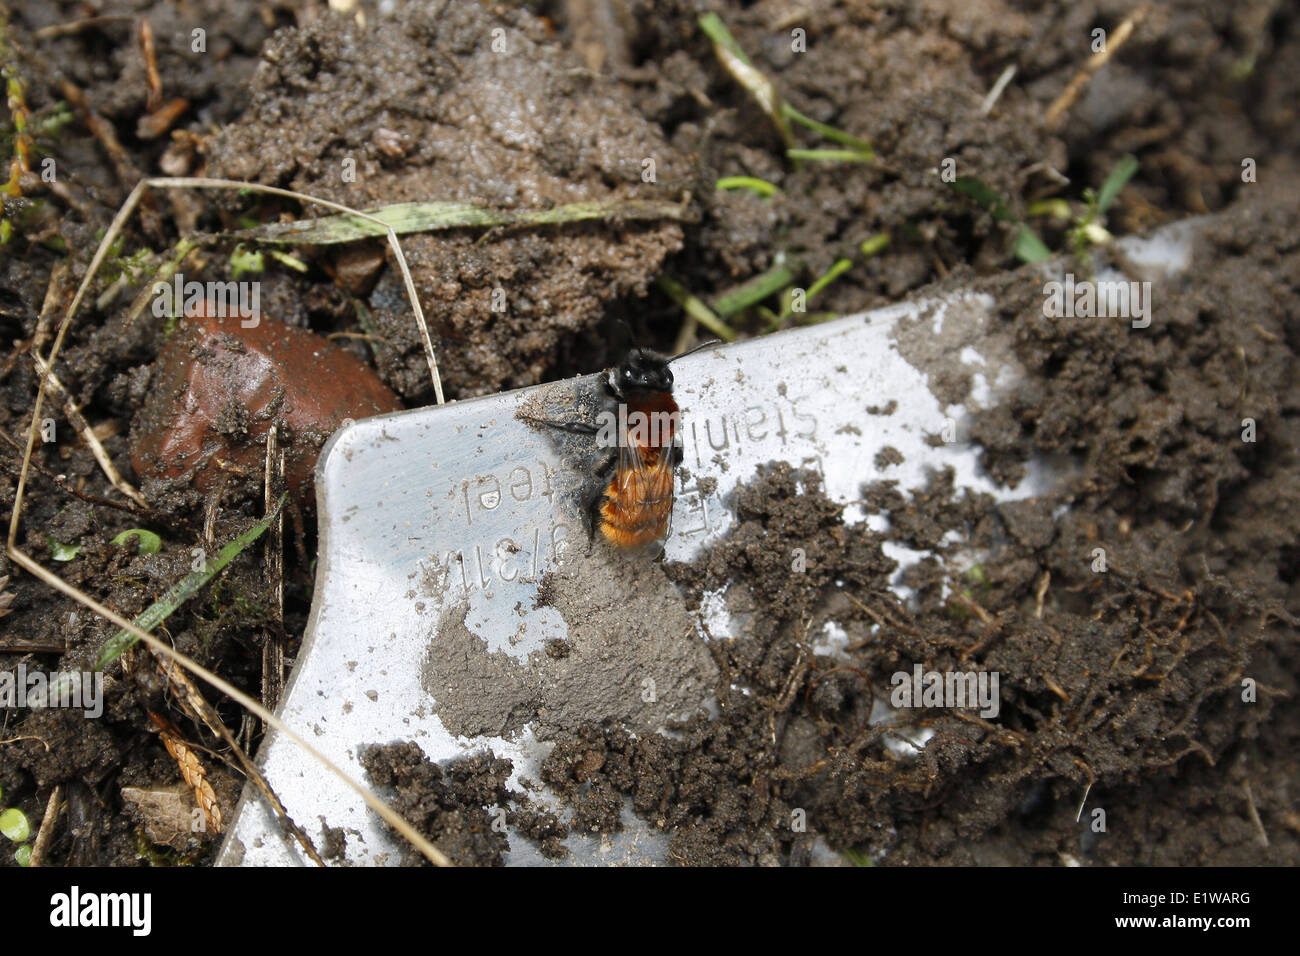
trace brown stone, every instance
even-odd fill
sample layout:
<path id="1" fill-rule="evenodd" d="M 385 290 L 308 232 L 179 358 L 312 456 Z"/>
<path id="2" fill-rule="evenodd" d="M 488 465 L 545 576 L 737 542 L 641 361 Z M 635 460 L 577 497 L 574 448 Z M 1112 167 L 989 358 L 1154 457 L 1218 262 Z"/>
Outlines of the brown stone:
<path id="1" fill-rule="evenodd" d="M 319 335 L 259 315 L 248 319 L 215 316 L 210 303 L 184 318 L 158 357 L 149 396 L 131 431 L 132 465 L 141 479 L 177 479 L 189 474 L 195 487 L 204 493 L 216 487 L 223 472 L 263 474 L 266 433 L 275 423 L 279 447 L 286 453 L 286 476 L 290 490 L 301 498 L 310 490 L 313 471 L 321 445 L 348 418 L 356 419 L 401 409 L 401 403 L 366 364 Z"/>

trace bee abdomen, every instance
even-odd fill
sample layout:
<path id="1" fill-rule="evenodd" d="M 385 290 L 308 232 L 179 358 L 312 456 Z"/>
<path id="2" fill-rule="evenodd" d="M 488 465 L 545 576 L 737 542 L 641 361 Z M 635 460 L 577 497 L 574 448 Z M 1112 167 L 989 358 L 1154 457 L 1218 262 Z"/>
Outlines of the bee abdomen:
<path id="1" fill-rule="evenodd" d="M 657 539 L 665 533 L 673 504 L 670 484 L 663 494 L 643 497 L 635 495 L 630 501 L 628 495 L 620 492 L 619 482 L 617 478 L 610 485 L 600 510 L 601 518 L 600 531 L 611 543 L 624 547 L 637 546 Z"/>

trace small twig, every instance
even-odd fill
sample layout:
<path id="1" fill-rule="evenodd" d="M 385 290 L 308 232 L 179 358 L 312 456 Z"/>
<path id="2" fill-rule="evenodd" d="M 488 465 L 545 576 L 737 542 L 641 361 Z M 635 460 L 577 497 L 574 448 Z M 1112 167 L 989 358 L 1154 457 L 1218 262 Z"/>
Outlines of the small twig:
<path id="1" fill-rule="evenodd" d="M 285 830 L 296 839 L 308 856 L 319 866 L 325 865 L 310 838 L 289 816 L 287 811 L 261 772 L 238 744 L 230 730 L 184 672 L 175 662 L 155 654 L 155 661 L 158 668 L 183 703 L 229 746 L 240 762 L 248 776 L 266 798 Z M 177 757 L 184 774 L 185 768 L 181 758 Z M 216 827 L 220 829 L 219 814 Z"/>
<path id="2" fill-rule="evenodd" d="M 1046 570 L 1043 574 L 1036 592 L 1036 604 L 1035 615 L 1037 619 L 1042 619 L 1045 596 L 1051 581 L 1051 575 L 1050 570 Z"/>
<path id="3" fill-rule="evenodd" d="M 1055 128 L 1064 113 L 1070 108 L 1094 75 L 1099 71 L 1130 37 L 1136 26 L 1142 22 L 1150 11 L 1150 3 L 1143 3 L 1139 8 L 1129 15 L 1106 41 L 1104 48 L 1092 55 L 1069 82 L 1065 89 L 1051 105 L 1046 113 L 1045 122 L 1049 129 Z"/>
<path id="4" fill-rule="evenodd" d="M 135 516 L 146 513 L 139 508 L 131 504 L 126 504 L 83 492 L 69 485 L 64 477 L 53 472 L 37 461 L 33 460 L 29 463 L 39 472 L 51 481 L 62 491 L 88 503 L 114 508 Z M 7 434 L 0 432 L 0 438 L 7 442 L 21 454 L 24 448 Z M 17 470 L 12 473 L 18 475 Z"/>
<path id="5" fill-rule="evenodd" d="M 29 863 L 30 867 L 41 867 L 47 849 L 53 837 L 54 825 L 62 808 L 62 802 L 63 784 L 58 784 L 51 793 L 36 839 L 33 844 Z"/>
<path id="6" fill-rule="evenodd" d="M 274 711 L 282 694 L 284 683 L 283 606 L 283 539 L 284 517 L 281 510 L 270 529 L 269 539 L 264 552 L 267 579 L 273 582 L 275 594 L 274 612 L 276 624 L 265 636 L 262 659 L 262 701 L 267 710 Z M 283 452 L 278 450 L 276 425 L 272 425 L 267 433 L 264 478 L 265 508 L 269 514 L 279 497 L 280 487 L 284 481 L 285 457 Z M 269 728 L 263 723 L 263 733 Z"/>
<path id="7" fill-rule="evenodd" d="M 34 31 L 32 35 L 35 40 L 42 40 L 76 34 L 90 28 L 106 25 L 112 23 L 130 23 L 135 17 L 123 14 L 107 14 L 74 21 L 67 23 L 48 26 Z"/>
<path id="8" fill-rule="evenodd" d="M 851 594 L 845 593 L 845 597 L 858 608 L 869 616 L 881 627 L 889 627 L 912 636 L 920 636 L 915 628 L 887 617 L 876 611 Z M 848 650 L 858 649 L 866 643 L 865 641 L 849 646 Z"/>
<path id="9" fill-rule="evenodd" d="M 1018 67 L 1014 64 L 1010 64 L 1003 72 L 988 93 L 980 107 L 980 116 L 987 116 L 1010 82 L 1014 77 Z"/>
<path id="10" fill-rule="evenodd" d="M 1262 848 L 1268 849 L 1270 843 L 1266 831 L 1263 825 L 1254 800 L 1252 790 L 1248 781 L 1244 781 L 1242 785 L 1247 802 L 1248 813 L 1257 830 Z"/>
<path id="11" fill-rule="evenodd" d="M 153 32 L 149 20 L 143 18 L 139 21 L 138 32 L 142 54 L 144 59 L 147 89 L 146 111 L 153 114 L 161 104 L 163 91 L 161 78 L 157 67 L 155 46 Z"/>
<path id="12" fill-rule="evenodd" d="M 0 640 L 0 653 L 8 654 L 51 653 L 64 654 L 67 648 L 66 642 L 26 641 L 19 639 Z"/>
<path id="13" fill-rule="evenodd" d="M 995 619 L 992 615 L 970 596 L 962 592 L 958 591 L 953 594 L 954 599 L 968 611 L 976 615 L 982 623 L 987 626 L 991 626 L 995 623 Z"/>
<path id="14" fill-rule="evenodd" d="M 1001 727 L 973 714 L 969 714 L 957 709 L 951 711 L 952 715 L 959 720 L 979 726 L 997 737 L 1009 738 L 1012 745 L 1019 748 L 1027 744 L 1027 739 L 1023 734 L 1005 727 Z"/>
<path id="15" fill-rule="evenodd" d="M 1095 776 L 1089 767 L 1080 760 L 1076 758 L 1074 762 L 1086 772 L 1089 778 L 1076 815 L 1076 824 L 1080 821 L 1089 794 L 1092 787 L 1095 782 Z"/>
<path id="16" fill-rule="evenodd" d="M 68 390 L 49 367 L 37 350 L 33 349 L 31 354 L 39 375 L 64 399 L 64 410 L 72 424 L 78 429 L 108 479 L 120 492 L 148 511 L 148 503 L 140 493 L 128 482 L 122 476 L 76 404 Z"/>
<path id="17" fill-rule="evenodd" d="M 1058 696 L 1063 701 L 1068 704 L 1071 700 L 1068 694 L 1048 675 L 1044 673 L 1041 676 L 1044 682 L 1052 692 Z"/>

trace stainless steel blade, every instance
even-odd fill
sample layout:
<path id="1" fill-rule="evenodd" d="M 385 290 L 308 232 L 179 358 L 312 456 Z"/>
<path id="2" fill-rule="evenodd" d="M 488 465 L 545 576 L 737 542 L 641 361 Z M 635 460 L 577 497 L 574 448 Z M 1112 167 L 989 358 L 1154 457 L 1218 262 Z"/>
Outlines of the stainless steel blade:
<path id="1" fill-rule="evenodd" d="M 515 761 L 512 783 L 532 779 L 549 746 L 536 732 L 580 717 L 618 716 L 651 730 L 671 712 L 707 704 L 708 689 L 696 665 L 704 639 L 661 579 L 641 578 L 599 542 L 589 556 L 575 489 L 581 477 L 581 436 L 556 437 L 517 418 L 521 408 L 562 413 L 597 386 L 597 375 L 586 378 L 355 422 L 331 437 L 317 465 L 320 546 L 314 609 L 279 715 L 355 778 L 364 781 L 357 750 L 368 744 L 413 739 L 433 760 L 444 761 L 488 748 Z M 987 492 L 1000 500 L 1042 492 L 1048 475 L 1039 467 L 1014 491 L 994 486 L 977 468 L 976 450 L 964 441 L 968 407 L 942 404 L 935 393 L 956 375 L 972 376 L 971 404 L 992 405 L 1020 376 L 1009 336 L 986 294 L 956 293 L 693 354 L 674 364 L 686 453 L 665 557 L 685 561 L 729 528 L 728 495 L 766 462 L 783 461 L 820 470 L 830 496 L 852 503 L 865 482 L 894 478 L 903 490 L 922 487 L 929 471 L 951 465 L 958 486 Z M 394 864 L 396 842 L 358 797 L 293 743 L 272 732 L 258 755 L 268 778 L 297 823 L 318 839 L 325 825 L 344 829 L 348 865 Z M 284 865 L 304 862 L 255 791 L 241 801 L 219 860 L 226 865 Z M 570 863 L 654 863 L 663 861 L 667 839 L 624 812 L 625 831 L 616 837 L 569 836 Z M 1163 251 L 1131 244 L 1130 256 L 1172 272 L 1185 263 L 1189 236 L 1165 234 Z M 644 674 L 666 674 L 664 696 L 651 708 L 633 699 Z M 510 833 L 510 863 L 545 863 L 529 840 Z M 600 597 L 606 580 L 643 581 L 621 606 Z M 571 585 L 563 602 L 542 594 L 549 570 Z M 572 649 L 568 663 L 547 660 L 546 643 L 559 639 Z M 896 449 L 898 464 L 877 463 L 885 447 Z M 727 626 L 724 613 L 710 623 L 714 637 Z M 903 564 L 920 556 L 892 548 Z"/>

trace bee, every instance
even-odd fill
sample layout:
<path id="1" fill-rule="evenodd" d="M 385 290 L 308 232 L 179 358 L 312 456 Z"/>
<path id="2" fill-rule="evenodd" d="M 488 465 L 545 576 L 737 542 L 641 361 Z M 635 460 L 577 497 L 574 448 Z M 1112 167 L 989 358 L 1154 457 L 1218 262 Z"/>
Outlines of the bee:
<path id="1" fill-rule="evenodd" d="M 633 347 L 624 360 L 607 372 L 603 384 L 602 407 L 595 425 L 587 422 L 555 421 L 526 417 L 532 423 L 593 437 L 603 454 L 596 469 L 594 487 L 586 506 L 589 549 L 598 530 L 606 542 L 620 549 L 636 550 L 666 539 L 670 526 L 676 469 L 685 455 L 679 429 L 680 410 L 673 396 L 674 379 L 670 364 L 679 358 L 718 343 L 711 340 L 670 359 L 647 348 Z"/>

